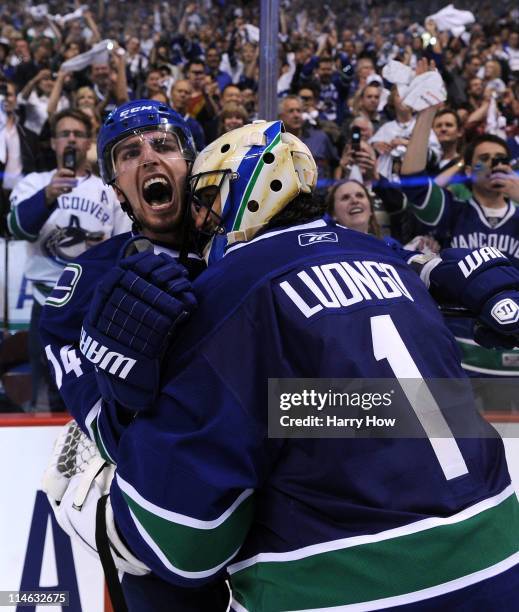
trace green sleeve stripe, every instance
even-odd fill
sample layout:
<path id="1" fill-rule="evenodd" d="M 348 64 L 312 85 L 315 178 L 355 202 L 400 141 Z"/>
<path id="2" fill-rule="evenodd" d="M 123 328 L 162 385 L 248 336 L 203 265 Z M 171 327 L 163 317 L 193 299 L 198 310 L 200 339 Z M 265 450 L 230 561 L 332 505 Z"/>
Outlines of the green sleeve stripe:
<path id="1" fill-rule="evenodd" d="M 109 453 L 104 443 L 100 433 L 97 421 L 100 413 L 98 413 L 94 419 L 91 424 L 91 430 L 93 434 L 93 438 L 103 459 L 111 464 L 115 465 L 116 463 Z"/>
<path id="2" fill-rule="evenodd" d="M 439 186 L 435 184 L 429 179 L 429 185 L 427 194 L 422 205 L 411 204 L 412 209 L 416 217 L 425 224 L 433 226 L 437 225 L 440 221 L 445 209 L 445 195 L 443 191 Z"/>
<path id="3" fill-rule="evenodd" d="M 471 339 L 460 338 L 456 337 L 457 342 L 462 354 L 462 366 L 466 369 L 477 372 L 496 375 L 509 376 L 519 376 L 519 349 L 487 349 L 477 344 Z"/>
<path id="4" fill-rule="evenodd" d="M 220 517 L 212 521 L 203 521 L 166 510 L 149 502 L 140 496 L 134 488 L 117 474 L 117 483 L 127 504 L 140 534 L 167 568 L 173 572 L 191 578 L 207 577 L 215 573 L 229 561 L 239 550 L 251 525 L 254 508 L 254 498 L 252 490 L 246 490 L 237 499 Z"/>
<path id="5" fill-rule="evenodd" d="M 499 503 L 460 521 L 454 522 L 450 516 L 437 526 L 401 536 L 376 541 L 377 534 L 370 536 L 373 541 L 366 544 L 358 544 L 300 557 L 297 553 L 258 555 L 251 566 L 242 561 L 229 568 L 233 593 L 237 600 L 248 610 L 304 610 L 328 608 L 361 604 L 366 605 L 361 609 L 380 609 L 374 603 L 393 598 L 425 599 L 423 593 L 429 590 L 439 594 L 468 585 L 519 563 L 519 503 L 513 488 L 509 487 L 497 497 Z M 280 561 L 262 560 L 283 557 Z M 349 539 L 359 541 L 362 537 Z"/>
<path id="6" fill-rule="evenodd" d="M 38 235 L 34 235 L 27 232 L 23 229 L 19 221 L 18 214 L 18 210 L 16 206 L 9 214 L 8 217 L 7 222 L 10 233 L 16 238 L 32 242 L 37 241 Z"/>

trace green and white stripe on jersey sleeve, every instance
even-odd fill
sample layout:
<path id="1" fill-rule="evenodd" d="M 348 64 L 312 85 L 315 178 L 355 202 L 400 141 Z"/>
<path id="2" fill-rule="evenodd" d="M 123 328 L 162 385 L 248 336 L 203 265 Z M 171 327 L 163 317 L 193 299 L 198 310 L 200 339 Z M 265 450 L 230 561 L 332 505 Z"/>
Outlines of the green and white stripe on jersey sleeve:
<path id="1" fill-rule="evenodd" d="M 445 195 L 443 190 L 430 179 L 428 179 L 428 189 L 423 201 L 421 204 L 413 203 L 410 199 L 409 201 L 411 209 L 416 217 L 423 223 L 427 225 L 436 226 L 440 221 L 445 209 Z"/>
<path id="2" fill-rule="evenodd" d="M 233 609 L 252 612 L 261 611 L 329 610 L 360 611 L 384 608 L 418 601 L 470 585 L 500 573 L 519 563 L 519 503 L 513 487 L 509 486 L 498 495 L 484 500 L 450 517 L 431 517 L 400 527 L 369 535 L 362 535 L 314 545 L 284 553 L 264 553 L 229 566 L 234 599 Z"/>
<path id="3" fill-rule="evenodd" d="M 90 439 L 94 441 L 101 455 L 105 461 L 115 465 L 116 461 L 111 456 L 105 444 L 100 431 L 99 423 L 99 419 L 102 409 L 102 401 L 100 398 L 90 410 L 85 419 L 85 425 L 88 431 Z"/>
<path id="4" fill-rule="evenodd" d="M 7 225 L 10 232 L 16 239 L 25 240 L 31 242 L 35 242 L 38 238 L 38 234 L 32 234 L 28 232 L 23 228 L 18 215 L 18 208 L 14 207 L 12 211 L 8 214 L 7 221 Z"/>
<path id="5" fill-rule="evenodd" d="M 188 579 L 197 579 L 210 577 L 226 566 L 237 553 L 243 542 L 251 524 L 254 510 L 254 498 L 252 489 L 244 490 L 231 505 L 219 516 L 212 520 L 202 520 L 168 510 L 150 502 L 140 495 L 134 487 L 117 474 L 117 483 L 129 508 L 132 519 L 140 535 L 167 570 Z"/>
<path id="6" fill-rule="evenodd" d="M 456 337 L 462 356 L 461 364 L 464 370 L 478 373 L 484 375 L 508 377 L 519 377 L 519 349 L 488 349 L 479 345 L 472 339 L 468 338 Z"/>

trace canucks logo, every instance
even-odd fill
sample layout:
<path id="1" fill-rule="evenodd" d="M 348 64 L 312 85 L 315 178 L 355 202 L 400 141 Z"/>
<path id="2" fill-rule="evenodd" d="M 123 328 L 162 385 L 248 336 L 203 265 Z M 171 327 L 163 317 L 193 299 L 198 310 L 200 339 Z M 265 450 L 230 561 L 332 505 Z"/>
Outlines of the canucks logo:
<path id="1" fill-rule="evenodd" d="M 56 307 L 60 307 L 66 304 L 71 298 L 82 273 L 82 269 L 80 265 L 76 264 L 68 264 L 65 268 L 60 278 L 54 287 L 53 291 L 47 298 L 45 304 Z"/>
<path id="2" fill-rule="evenodd" d="M 61 264 L 65 264 L 75 259 L 89 248 L 103 240 L 105 234 L 101 231 L 92 232 L 82 228 L 78 217 L 74 215 L 70 218 L 69 226 L 63 227 L 57 227 L 49 236 L 45 242 L 44 249 L 48 257 Z"/>

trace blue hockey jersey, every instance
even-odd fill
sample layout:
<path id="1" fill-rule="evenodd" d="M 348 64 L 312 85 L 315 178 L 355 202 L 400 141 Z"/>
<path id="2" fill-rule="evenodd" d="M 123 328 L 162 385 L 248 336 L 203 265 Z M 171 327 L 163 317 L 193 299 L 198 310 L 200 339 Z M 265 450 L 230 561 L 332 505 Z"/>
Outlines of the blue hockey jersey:
<path id="1" fill-rule="evenodd" d="M 489 246 L 497 248 L 508 257 L 515 267 L 519 267 L 519 208 L 509 201 L 505 214 L 501 217 L 487 217 L 483 209 L 473 196 L 467 201 L 457 199 L 449 190 L 440 188 L 433 180 L 420 174 L 406 176 L 407 180 L 402 182 L 402 187 L 417 219 L 430 228 L 443 247 L 478 248 Z M 519 350 L 491 350 L 478 346 L 473 339 L 473 319 L 450 319 L 447 324 L 458 340 L 462 354 L 463 368 L 477 375 L 500 376 L 519 376 Z"/>
<path id="2" fill-rule="evenodd" d="M 108 461 L 116 463 L 118 440 L 124 425 L 121 421 L 124 411 L 121 407 L 107 404 L 101 398 L 93 364 L 85 358 L 79 350 L 80 332 L 89 308 L 95 286 L 106 273 L 117 264 L 124 246 L 133 235 L 128 232 L 116 236 L 88 250 L 74 262 L 67 265 L 46 301 L 40 321 L 40 333 L 47 358 L 52 367 L 57 386 L 67 408 L 81 427 L 97 444 L 100 451 Z M 188 269 L 192 280 L 206 267 L 202 259 L 190 254 Z M 155 243 L 155 252 L 164 252 L 178 258 L 178 252 Z"/>
<path id="3" fill-rule="evenodd" d="M 111 497 L 116 523 L 132 550 L 160 576 L 177 584 L 201 584 L 228 569 L 234 596 L 233 609 L 243 611 L 318 610 L 344 606 L 365 610 L 420 601 L 515 571 L 519 562 L 519 503 L 510 483 L 501 439 L 453 439 L 439 451 L 430 439 L 269 439 L 267 435 L 267 383 L 269 378 L 463 378 L 457 346 L 420 279 L 394 250 L 375 238 L 320 220 L 294 227 L 267 232 L 246 243 L 231 245 L 224 259 L 200 276 L 195 284 L 199 307 L 179 336 L 169 356 L 163 389 L 154 412 L 140 413 L 121 435 Z"/>

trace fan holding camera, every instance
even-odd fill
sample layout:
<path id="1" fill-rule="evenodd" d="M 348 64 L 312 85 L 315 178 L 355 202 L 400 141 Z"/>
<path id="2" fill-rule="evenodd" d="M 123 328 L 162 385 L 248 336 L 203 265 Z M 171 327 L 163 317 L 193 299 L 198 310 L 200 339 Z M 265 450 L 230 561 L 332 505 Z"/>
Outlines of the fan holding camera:
<path id="1" fill-rule="evenodd" d="M 350 127 L 350 138 L 343 150 L 340 161 L 335 173 L 335 179 L 341 179 L 345 178 L 358 180 L 368 187 L 370 186 L 372 182 L 378 180 L 378 174 L 376 168 L 376 154 L 374 148 L 367 142 L 373 133 L 373 127 L 369 119 L 359 116 L 352 121 Z"/>
<path id="2" fill-rule="evenodd" d="M 519 201 L 519 177 L 514 171 L 510 151 L 506 141 L 494 134 L 483 134 L 473 139 L 464 152 L 466 183 L 471 198 L 467 201 L 458 199 L 450 190 L 441 188 L 425 171 L 427 152 L 427 142 L 439 106 L 433 104 L 419 112 L 403 163 L 401 182 L 402 188 L 407 197 L 412 211 L 419 221 L 429 227 L 443 247 L 497 248 L 510 260 L 515 267 L 519 268 L 519 209 L 516 205 Z M 519 376 L 519 349 L 503 351 L 489 350 L 479 345 L 474 339 L 472 332 L 473 321 L 469 319 L 458 319 L 448 323 L 459 343 L 462 353 L 462 365 L 470 374 L 482 376 Z"/>
<path id="3" fill-rule="evenodd" d="M 25 241 L 27 246 L 27 256 L 24 274 L 31 281 L 34 300 L 29 331 L 29 349 L 31 365 L 33 395 L 29 409 L 37 410 L 41 399 L 40 390 L 47 387 L 50 409 L 55 411 L 65 409 L 54 382 L 49 373 L 38 335 L 38 326 L 42 307 L 66 265 L 94 244 L 129 229 L 129 220 L 123 212 L 111 187 L 104 185 L 100 178 L 91 173 L 87 155 L 91 143 L 92 125 L 89 117 L 79 110 L 68 109 L 56 113 L 51 120 L 51 144 L 56 154 L 57 168 L 46 172 L 32 172 L 17 182 L 10 196 L 11 210 L 7 218 L 7 224 L 10 235 L 15 239 Z"/>

